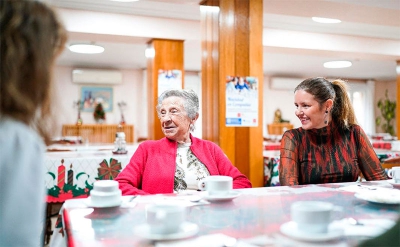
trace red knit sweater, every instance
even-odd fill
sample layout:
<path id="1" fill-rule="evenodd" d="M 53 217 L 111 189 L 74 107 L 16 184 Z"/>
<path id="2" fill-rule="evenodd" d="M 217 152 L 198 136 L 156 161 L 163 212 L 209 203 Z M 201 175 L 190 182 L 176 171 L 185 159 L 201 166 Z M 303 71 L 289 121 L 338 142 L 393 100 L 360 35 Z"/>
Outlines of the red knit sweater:
<path id="1" fill-rule="evenodd" d="M 173 193 L 174 183 L 174 179 L 176 164 L 177 142 L 165 138 L 155 141 L 146 141 L 140 144 L 138 148 L 133 155 L 128 165 L 122 171 L 115 180 L 119 182 L 119 186 L 123 195 L 151 194 L 166 193 Z M 233 177 L 233 188 L 251 188 L 252 186 L 249 180 L 235 167 L 231 163 L 227 157 L 222 151 L 221 148 L 212 142 L 191 136 L 192 144 L 190 148 L 193 153 L 207 168 L 211 175 L 224 175 Z"/>

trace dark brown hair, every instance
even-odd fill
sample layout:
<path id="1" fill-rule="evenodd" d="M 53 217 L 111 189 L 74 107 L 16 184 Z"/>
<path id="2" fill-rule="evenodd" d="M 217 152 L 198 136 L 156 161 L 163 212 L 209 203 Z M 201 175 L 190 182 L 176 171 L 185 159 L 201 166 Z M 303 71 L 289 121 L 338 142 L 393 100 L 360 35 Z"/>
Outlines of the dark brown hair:
<path id="1" fill-rule="evenodd" d="M 321 77 L 314 78 L 309 78 L 303 81 L 296 87 L 294 91 L 303 90 L 310 94 L 314 96 L 315 100 L 319 103 L 320 107 L 329 99 L 333 99 L 332 116 L 332 120 L 342 128 L 348 128 L 349 126 L 357 124 L 357 122 L 353 108 L 349 97 L 347 91 L 347 83 L 341 79 L 337 79 L 331 82 Z"/>
<path id="2" fill-rule="evenodd" d="M 34 128 L 44 139 L 46 143 L 49 143 L 51 133 L 53 129 L 51 102 L 52 88 L 52 74 L 53 64 L 56 57 L 62 50 L 66 41 L 66 31 L 51 8 L 43 3 L 37 1 L 17 0 L 0 0 L 0 23 L 1 33 L 0 40 L 1 74 L 0 89 L 1 93 L 0 104 L 0 117 L 7 116 L 22 122 Z"/>

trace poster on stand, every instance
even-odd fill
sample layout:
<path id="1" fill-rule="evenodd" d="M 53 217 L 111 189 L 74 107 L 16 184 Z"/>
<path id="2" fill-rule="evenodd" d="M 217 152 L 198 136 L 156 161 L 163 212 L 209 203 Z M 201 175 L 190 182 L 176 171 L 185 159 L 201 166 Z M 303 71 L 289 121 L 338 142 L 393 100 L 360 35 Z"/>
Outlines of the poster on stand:
<path id="1" fill-rule="evenodd" d="M 176 89 L 182 89 L 182 74 L 181 70 L 159 70 L 158 77 L 158 96 L 160 96 L 165 90 Z"/>
<path id="2" fill-rule="evenodd" d="M 257 127 L 259 122 L 258 117 L 258 79 L 255 77 L 250 77 L 228 76 L 226 80 L 226 126 L 231 127 Z"/>

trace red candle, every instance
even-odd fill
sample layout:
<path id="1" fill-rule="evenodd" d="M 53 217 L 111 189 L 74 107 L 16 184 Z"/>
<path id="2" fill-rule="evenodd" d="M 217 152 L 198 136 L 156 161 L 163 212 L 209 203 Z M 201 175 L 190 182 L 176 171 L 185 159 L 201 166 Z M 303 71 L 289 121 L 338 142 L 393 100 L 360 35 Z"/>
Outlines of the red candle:
<path id="1" fill-rule="evenodd" d="M 57 184 L 60 189 L 64 189 L 63 188 L 65 184 L 65 167 L 63 163 L 64 163 L 64 159 L 61 160 L 61 164 L 58 168 L 58 180 Z"/>

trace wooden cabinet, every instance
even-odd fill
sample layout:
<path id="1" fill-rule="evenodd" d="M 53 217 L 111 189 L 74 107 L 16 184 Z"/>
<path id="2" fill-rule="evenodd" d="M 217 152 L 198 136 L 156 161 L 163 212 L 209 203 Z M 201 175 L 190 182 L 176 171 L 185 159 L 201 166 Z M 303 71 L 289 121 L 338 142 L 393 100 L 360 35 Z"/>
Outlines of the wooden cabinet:
<path id="1" fill-rule="evenodd" d="M 268 133 L 270 135 L 282 135 L 286 130 L 293 129 L 293 124 L 287 123 L 272 123 L 267 125 Z"/>
<path id="2" fill-rule="evenodd" d="M 88 139 L 90 143 L 113 143 L 115 140 L 115 136 L 119 125 L 115 124 L 116 125 L 102 124 L 86 124 L 80 125 L 72 124 L 62 125 L 62 136 L 81 136 L 84 141 Z M 134 125 L 122 125 L 122 129 L 126 136 L 126 143 L 134 143 Z"/>

